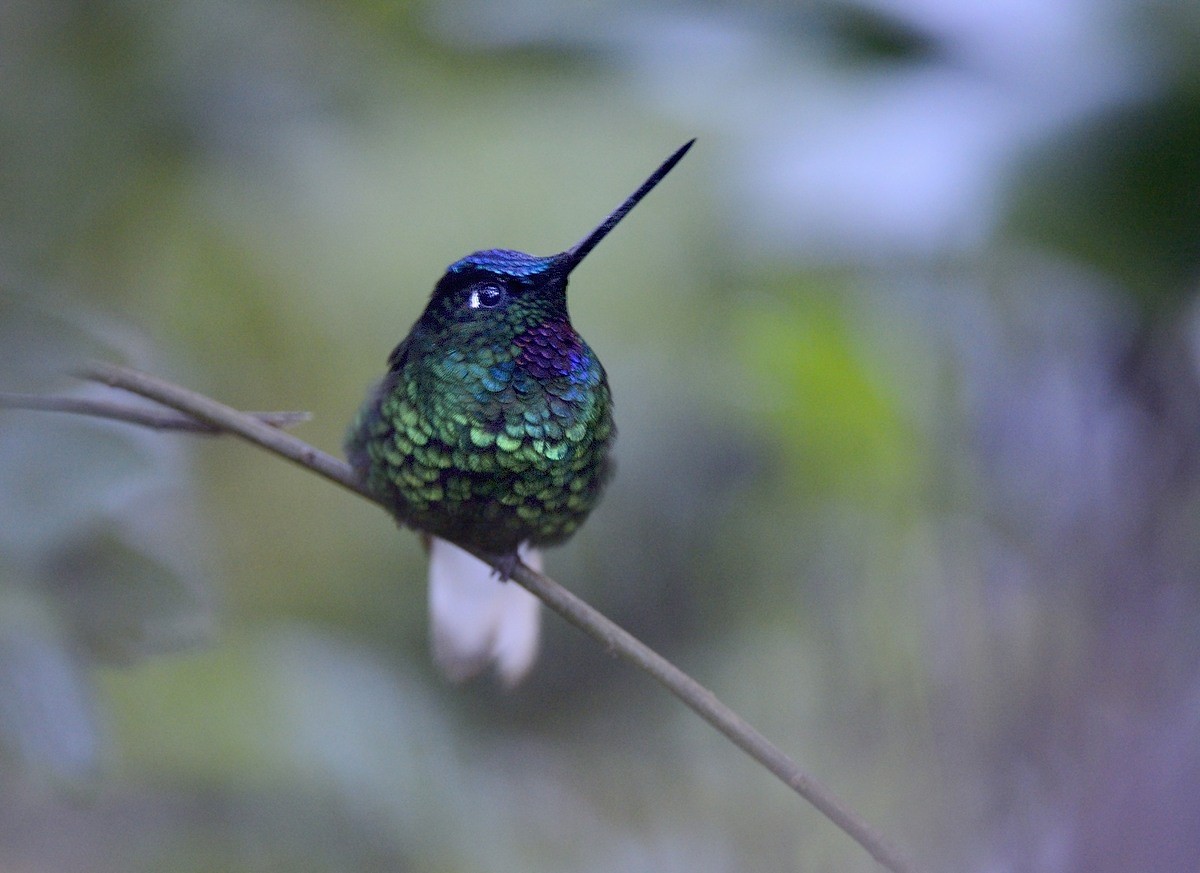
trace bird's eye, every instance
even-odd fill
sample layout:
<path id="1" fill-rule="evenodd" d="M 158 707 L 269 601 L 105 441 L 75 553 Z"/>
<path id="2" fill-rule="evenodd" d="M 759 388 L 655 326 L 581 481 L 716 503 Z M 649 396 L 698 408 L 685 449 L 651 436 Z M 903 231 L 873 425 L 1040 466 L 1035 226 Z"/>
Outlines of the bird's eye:
<path id="1" fill-rule="evenodd" d="M 468 305 L 470 309 L 494 308 L 503 302 L 505 295 L 503 289 L 495 285 L 484 283 L 471 287 L 468 299 Z"/>

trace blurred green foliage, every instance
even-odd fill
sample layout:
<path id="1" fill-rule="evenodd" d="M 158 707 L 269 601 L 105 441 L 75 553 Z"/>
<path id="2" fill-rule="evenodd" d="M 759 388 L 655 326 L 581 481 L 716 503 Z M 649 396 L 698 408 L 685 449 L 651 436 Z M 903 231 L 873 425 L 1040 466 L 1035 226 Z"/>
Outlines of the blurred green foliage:
<path id="1" fill-rule="evenodd" d="M 884 503 L 918 489 L 919 445 L 911 424 L 906 424 L 897 385 L 888 383 L 887 362 L 878 359 L 856 334 L 854 315 L 845 304 L 837 282 L 805 283 L 803 279 L 791 284 L 777 283 L 772 294 L 757 305 L 746 305 L 738 312 L 736 356 L 745 368 L 741 375 L 755 398 L 751 417 L 786 433 L 787 461 L 795 476 L 788 486 L 812 494 L 851 491 L 857 499 Z"/>

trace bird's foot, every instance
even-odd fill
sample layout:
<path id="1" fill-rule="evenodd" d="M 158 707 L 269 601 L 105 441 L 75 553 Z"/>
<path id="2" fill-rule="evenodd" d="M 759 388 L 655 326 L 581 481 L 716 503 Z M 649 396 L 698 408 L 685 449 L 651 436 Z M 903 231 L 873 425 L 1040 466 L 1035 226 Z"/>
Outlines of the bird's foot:
<path id="1" fill-rule="evenodd" d="M 493 570 L 501 582 L 508 582 L 511 578 L 517 567 L 521 563 L 521 559 L 517 551 L 509 554 L 496 556 L 494 558 L 494 565 Z"/>

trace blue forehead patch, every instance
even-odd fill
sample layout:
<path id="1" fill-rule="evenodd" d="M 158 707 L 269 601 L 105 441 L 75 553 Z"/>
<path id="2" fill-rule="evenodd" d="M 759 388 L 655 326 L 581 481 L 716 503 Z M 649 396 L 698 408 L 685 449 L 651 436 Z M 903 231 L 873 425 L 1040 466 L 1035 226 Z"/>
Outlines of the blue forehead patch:
<path id="1" fill-rule="evenodd" d="M 519 278 L 531 277 L 545 272 L 550 268 L 558 256 L 538 257 L 512 250 L 493 249 L 474 252 L 449 266 L 448 272 L 459 272 L 469 269 L 480 269 L 505 274 Z"/>

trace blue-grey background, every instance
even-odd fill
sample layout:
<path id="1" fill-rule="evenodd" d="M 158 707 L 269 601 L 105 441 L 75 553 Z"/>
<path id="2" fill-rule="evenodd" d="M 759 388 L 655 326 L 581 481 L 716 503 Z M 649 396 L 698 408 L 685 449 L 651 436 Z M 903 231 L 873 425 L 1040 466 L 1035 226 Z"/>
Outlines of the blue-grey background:
<path id="1" fill-rule="evenodd" d="M 549 560 L 550 573 L 699 678 L 933 870 L 1018 871 L 1195 870 L 1200 863 L 1200 328 L 1200 7 L 1189 0 L 831 0 L 809 3 L 231 2 L 0 1 L 0 390 L 78 390 L 61 372 L 90 355 L 139 365 L 246 409 L 309 409 L 316 417 L 296 433 L 329 451 L 446 264 L 479 247 L 553 253 L 576 241 L 686 138 L 699 145 L 572 278 L 572 318 L 606 364 L 618 405 L 618 477 L 587 527 Z M 518 691 L 444 684 L 427 659 L 422 552 L 376 508 L 244 445 L 0 409 L 0 867 L 14 871 L 610 871 L 876 870 L 866 854 L 658 688 L 551 615 L 540 665 Z"/>

